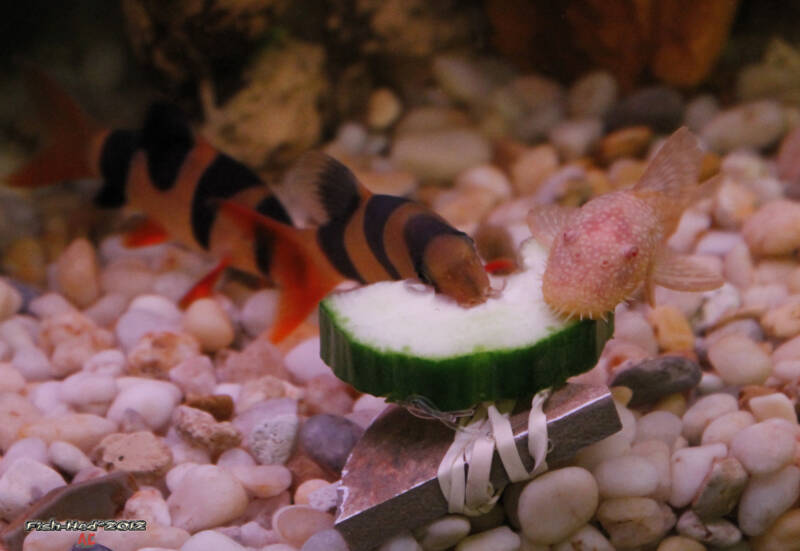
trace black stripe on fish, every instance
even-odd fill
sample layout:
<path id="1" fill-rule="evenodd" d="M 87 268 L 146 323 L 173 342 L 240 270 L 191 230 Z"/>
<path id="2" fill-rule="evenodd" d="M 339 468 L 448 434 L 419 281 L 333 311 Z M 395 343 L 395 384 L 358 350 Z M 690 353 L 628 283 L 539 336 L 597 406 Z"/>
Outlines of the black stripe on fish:
<path id="1" fill-rule="evenodd" d="M 218 206 L 213 200 L 229 198 L 243 190 L 251 187 L 264 185 L 258 177 L 250 169 L 226 155 L 220 153 L 205 170 L 199 180 L 192 199 L 191 222 L 193 235 L 198 244 L 207 250 L 210 244 L 210 237 L 211 229 L 216 217 Z"/>
<path id="2" fill-rule="evenodd" d="M 253 251 L 257 266 L 263 275 L 268 275 L 271 267 L 273 238 L 272 233 L 260 226 L 256 226 L 254 232 Z M 292 221 L 283 206 L 274 195 L 269 195 L 260 201 L 256 206 L 255 210 L 264 215 L 288 225 L 292 225 Z"/>
<path id="3" fill-rule="evenodd" d="M 345 231 L 349 222 L 359 205 L 360 197 L 356 195 L 351 197 L 350 204 L 341 211 L 342 215 L 317 229 L 317 236 L 318 242 L 323 252 L 331 262 L 336 270 L 346 277 L 363 283 L 365 282 L 355 267 L 349 255 L 345 245 Z"/>
<path id="4" fill-rule="evenodd" d="M 457 235 L 467 238 L 466 234 L 457 230 L 433 214 L 422 213 L 409 217 L 404 228 L 404 240 L 407 247 L 415 270 L 420 278 L 427 283 L 434 284 L 427 275 L 424 263 L 424 253 L 431 240 L 440 235 Z"/>
<path id="5" fill-rule="evenodd" d="M 128 174 L 132 158 L 139 145 L 139 136 L 137 132 L 128 130 L 117 130 L 110 133 L 103 144 L 100 159 L 100 170 L 103 181 L 102 186 L 94 198 L 94 203 L 98 206 L 104 208 L 120 208 L 126 203 L 126 186 Z"/>
<path id="6" fill-rule="evenodd" d="M 373 254 L 393 280 L 401 279 L 395 266 L 391 262 L 386 252 L 384 238 L 384 232 L 385 226 L 391 214 L 398 208 L 411 201 L 408 199 L 387 195 L 373 195 L 368 200 L 365 206 L 363 229 L 366 240 Z"/>
<path id="7" fill-rule="evenodd" d="M 149 109 L 141 135 L 141 146 L 147 154 L 148 173 L 153 184 L 157 189 L 164 191 L 171 189 L 176 183 L 177 176 L 186 157 L 194 146 L 194 140 L 191 129 L 184 115 L 180 109 L 173 105 L 165 103 L 155 103 Z"/>

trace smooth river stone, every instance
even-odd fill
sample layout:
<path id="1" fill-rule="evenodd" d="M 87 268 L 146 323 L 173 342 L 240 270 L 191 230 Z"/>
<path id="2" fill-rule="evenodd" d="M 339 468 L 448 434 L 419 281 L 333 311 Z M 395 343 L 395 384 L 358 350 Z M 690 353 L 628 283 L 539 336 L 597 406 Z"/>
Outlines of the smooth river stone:
<path id="1" fill-rule="evenodd" d="M 733 438 L 730 448 L 731 454 L 736 457 L 750 474 L 756 476 L 769 474 L 779 470 L 794 460 L 797 445 L 795 437 L 796 429 L 789 422 L 782 420 L 767 421 L 755 424 L 742 430 Z"/>
<path id="2" fill-rule="evenodd" d="M 604 498 L 625 497 L 645 497 L 655 492 L 659 483 L 659 475 L 657 469 L 644 457 L 636 455 L 627 455 L 619 457 L 611 458 L 604 461 L 594 469 L 593 473 L 596 480 L 600 496 Z"/>
<path id="3" fill-rule="evenodd" d="M 605 530 L 609 534 L 611 542 L 615 549 L 623 549 L 634 548 L 655 542 L 664 531 L 664 515 L 658 503 L 652 499 L 639 497 L 627 497 L 625 498 L 616 498 L 603 501 L 597 511 L 597 517 Z"/>
<path id="4" fill-rule="evenodd" d="M 416 538 L 420 543 L 424 551 L 441 551 L 455 545 L 469 534 L 470 530 L 470 525 L 469 521 L 466 517 L 458 515 L 447 515 L 430 523 L 418 530 L 415 534 Z"/>
<path id="5" fill-rule="evenodd" d="M 213 465 L 199 465 L 188 470 L 177 484 L 174 490 L 167 500 L 173 525 L 184 529 L 191 533 L 222 525 L 235 519 L 245 512 L 248 502 L 247 494 L 236 478 L 225 470 Z"/>
<path id="6" fill-rule="evenodd" d="M 725 516 L 732 511 L 738 502 L 748 480 L 748 475 L 741 463 L 732 456 L 714 461 L 710 472 L 703 482 L 700 489 L 692 503 L 692 509 L 702 520 L 711 520 Z"/>
<path id="7" fill-rule="evenodd" d="M 591 473 L 579 467 L 568 467 L 548 472 L 527 483 L 519 496 L 517 514 L 522 531 L 528 539 L 536 543 L 553 544 L 564 539 L 591 519 L 597 509 L 599 493 L 597 484 Z"/>
<path id="8" fill-rule="evenodd" d="M 794 465 L 789 465 L 778 471 L 768 475 L 751 478 L 740 500 L 738 512 L 738 525 L 743 533 L 750 536 L 755 536 L 762 533 L 783 513 L 795 502 L 800 494 L 800 468 Z"/>
<path id="9" fill-rule="evenodd" d="M 683 423 L 683 436 L 691 443 L 695 443 L 699 442 L 703 432 L 708 425 L 714 420 L 723 415 L 738 410 L 738 404 L 736 398 L 732 395 L 721 393 L 716 393 L 702 397 L 687 410 L 682 419 Z"/>

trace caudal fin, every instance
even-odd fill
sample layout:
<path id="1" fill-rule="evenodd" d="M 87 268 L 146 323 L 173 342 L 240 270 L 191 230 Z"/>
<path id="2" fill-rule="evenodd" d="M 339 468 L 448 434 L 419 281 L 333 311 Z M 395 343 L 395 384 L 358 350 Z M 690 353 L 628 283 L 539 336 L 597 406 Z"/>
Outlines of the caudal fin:
<path id="1" fill-rule="evenodd" d="M 270 333 L 269 337 L 272 342 L 278 343 L 291 333 L 313 310 L 319 302 L 344 279 L 329 263 L 317 247 L 314 230 L 300 230 L 262 215 L 256 211 L 231 201 L 220 201 L 220 212 L 228 216 L 249 234 L 255 235 L 255 230 L 266 233 L 271 241 L 270 277 L 280 286 L 282 292 L 279 302 L 277 320 Z"/>
<path id="2" fill-rule="evenodd" d="M 45 146 L 27 163 L 11 174 L 6 176 L 3 181 L 13 187 L 40 187 L 66 180 L 85 178 L 93 175 L 93 171 L 90 167 L 88 149 L 91 140 L 99 128 L 63 89 L 47 75 L 37 68 L 25 64 L 23 68 L 25 84 L 38 112 L 40 118 L 46 126 Z"/>

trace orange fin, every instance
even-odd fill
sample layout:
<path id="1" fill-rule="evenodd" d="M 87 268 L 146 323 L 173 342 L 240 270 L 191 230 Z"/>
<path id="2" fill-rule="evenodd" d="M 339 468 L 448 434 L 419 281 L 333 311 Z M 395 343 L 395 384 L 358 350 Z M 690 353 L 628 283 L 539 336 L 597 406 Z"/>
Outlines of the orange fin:
<path id="1" fill-rule="evenodd" d="M 554 204 L 547 204 L 535 207 L 529 213 L 527 217 L 527 222 L 535 240 L 549 249 L 558 234 L 566 227 L 569 216 L 576 210 L 574 207 L 566 207 Z"/>
<path id="2" fill-rule="evenodd" d="M 506 275 L 516 270 L 517 266 L 516 262 L 510 258 L 498 258 L 487 262 L 484 266 L 485 271 L 491 274 Z"/>
<path id="3" fill-rule="evenodd" d="M 32 159 L 17 170 L 3 179 L 5 183 L 13 187 L 40 187 L 68 180 L 90 177 L 94 175 L 89 163 L 89 146 L 92 138 L 100 129 L 63 89 L 54 81 L 40 70 L 25 64 L 24 73 L 26 86 L 41 119 L 47 126 L 46 144 Z"/>
<path id="4" fill-rule="evenodd" d="M 276 344 L 286 337 L 308 317 L 321 299 L 346 279 L 335 270 L 321 252 L 317 244 L 315 230 L 301 230 L 281 223 L 249 208 L 228 200 L 219 201 L 221 214 L 229 216 L 241 227 L 249 232 L 258 229 L 269 232 L 273 238 L 270 276 L 282 290 L 279 302 L 277 320 L 270 333 L 269 339 Z"/>
<path id="5" fill-rule="evenodd" d="M 658 252 L 654 261 L 648 288 L 649 294 L 652 294 L 651 287 L 657 285 L 680 291 L 706 291 L 715 289 L 721 286 L 724 282 L 720 274 L 706 265 L 700 260 L 689 255 L 679 254 L 665 247 Z"/>
<path id="6" fill-rule="evenodd" d="M 196 300 L 210 296 L 219 280 L 222 275 L 231 262 L 231 258 L 227 256 L 221 259 L 214 268 L 193 286 L 180 300 L 179 305 L 182 308 L 186 308 Z"/>
<path id="7" fill-rule="evenodd" d="M 168 235 L 166 229 L 157 222 L 149 218 L 145 218 L 132 229 L 126 233 L 123 239 L 123 246 L 130 248 L 135 248 L 148 246 L 166 242 Z"/>

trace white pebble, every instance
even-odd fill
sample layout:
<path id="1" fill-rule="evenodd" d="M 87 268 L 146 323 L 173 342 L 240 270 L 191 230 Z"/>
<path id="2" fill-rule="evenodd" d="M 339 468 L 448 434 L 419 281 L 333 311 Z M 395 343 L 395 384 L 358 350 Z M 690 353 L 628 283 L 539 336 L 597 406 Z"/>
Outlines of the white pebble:
<path id="1" fill-rule="evenodd" d="M 277 313 L 280 292 L 275 289 L 264 289 L 254 293 L 247 299 L 242 308 L 240 316 L 240 321 L 246 332 L 251 336 L 256 337 L 268 328 L 273 324 Z"/>
<path id="2" fill-rule="evenodd" d="M 393 537 L 381 544 L 377 551 L 423 551 L 423 549 L 410 533 L 405 532 Z"/>
<path id="3" fill-rule="evenodd" d="M 61 470 L 69 474 L 75 474 L 84 469 L 90 468 L 94 465 L 84 452 L 69 442 L 59 441 L 53 441 L 48 448 L 48 457 L 50 462 Z"/>
<path id="4" fill-rule="evenodd" d="M 216 464 L 221 467 L 228 468 L 235 466 L 254 466 L 256 463 L 252 456 L 245 450 L 241 448 L 231 448 L 221 453 L 217 460 Z"/>
<path id="5" fill-rule="evenodd" d="M 527 538 L 537 543 L 552 544 L 561 541 L 591 519 L 598 505 L 598 487 L 596 481 L 587 470 L 577 467 L 567 467 L 546 473 L 528 482 L 518 498 L 518 516 L 522 531 Z"/>
<path id="6" fill-rule="evenodd" d="M 736 398 L 728 394 L 718 393 L 705 396 L 701 398 L 687 410 L 682 419 L 683 423 L 683 436 L 691 443 L 695 443 L 699 441 L 703 432 L 710 422 L 723 415 L 738 410 L 738 406 Z"/>
<path id="7" fill-rule="evenodd" d="M 592 470 L 601 462 L 606 459 L 623 455 L 629 451 L 636 434 L 636 418 L 629 409 L 615 401 L 614 404 L 623 428 L 618 432 L 600 441 L 590 445 L 579 451 L 575 461 L 576 465 L 588 470 Z"/>
<path id="8" fill-rule="evenodd" d="M 467 518 L 457 515 L 447 515 L 431 522 L 416 531 L 415 536 L 420 543 L 424 551 L 441 551 L 455 545 L 469 534 L 470 530 L 470 524 Z"/>
<path id="9" fill-rule="evenodd" d="M 233 326 L 226 313 L 216 300 L 209 298 L 203 298 L 195 301 L 188 308 L 183 319 L 183 326 L 186 331 L 196 337 L 205 351 L 213 352 L 229 346 L 233 342 L 235 335 Z"/>
<path id="10" fill-rule="evenodd" d="M 620 457 L 611 458 L 604 461 L 594 469 L 593 474 L 596 480 L 600 496 L 604 498 L 627 497 L 644 497 L 654 493 L 658 486 L 659 478 L 656 468 L 645 458 L 637 455 L 628 455 Z"/>
<path id="11" fill-rule="evenodd" d="M 512 194 L 512 189 L 510 181 L 504 172 L 492 164 L 473 166 L 457 176 L 454 186 L 461 189 L 478 188 L 490 191 L 500 200 L 506 200 L 510 198 Z"/>
<path id="12" fill-rule="evenodd" d="M 658 484 L 656 490 L 649 496 L 659 501 L 667 501 L 671 494 L 671 457 L 672 451 L 662 440 L 648 440 L 635 444 L 631 449 L 631 454 L 643 457 L 655 468 L 658 476 Z"/>
<path id="13" fill-rule="evenodd" d="M 661 440 L 668 446 L 672 446 L 678 436 L 680 436 L 683 427 L 681 419 L 673 413 L 666 411 L 654 411 L 642 416 L 637 420 L 636 427 L 636 436 L 633 443 L 654 439 Z"/>
<path id="14" fill-rule="evenodd" d="M 114 331 L 118 342 L 124 350 L 128 350 L 134 347 L 141 339 L 146 334 L 152 332 L 173 332 L 181 330 L 179 321 L 172 320 L 147 310 L 129 308 L 117 321 Z"/>
<path id="15" fill-rule="evenodd" d="M 332 515 L 311 508 L 303 505 L 291 505 L 282 507 L 272 515 L 272 526 L 281 539 L 299 548 L 310 538 L 317 533 L 333 527 L 334 520 Z M 323 551 L 317 545 L 315 551 Z"/>
<path id="16" fill-rule="evenodd" d="M 51 317 L 66 313 L 78 311 L 70 302 L 61 295 L 57 293 L 52 292 L 44 294 L 33 299 L 29 304 L 27 310 L 40 319 Z"/>
<path id="17" fill-rule="evenodd" d="M 794 465 L 788 465 L 781 470 L 765 476 L 753 477 L 749 480 L 740 500 L 738 511 L 738 525 L 742 532 L 750 536 L 755 536 L 762 533 L 783 513 L 795 502 L 800 494 L 800 468 Z"/>
<path id="18" fill-rule="evenodd" d="M 70 412 L 70 407 L 60 399 L 60 391 L 61 383 L 57 381 L 47 381 L 33 385 L 29 393 L 29 398 L 34 405 L 48 417 L 56 417 Z"/>
<path id="19" fill-rule="evenodd" d="M 320 358 L 320 337 L 313 337 L 301 342 L 289 351 L 285 357 L 284 361 L 287 369 L 296 383 L 301 384 L 306 384 L 316 376 L 330 374 L 331 370 Z"/>
<path id="20" fill-rule="evenodd" d="M 41 438 L 24 438 L 17 441 L 6 450 L 0 462 L 0 475 L 4 474 L 16 461 L 22 458 L 27 458 L 38 462 L 45 465 L 48 463 L 47 445 Z"/>
<path id="21" fill-rule="evenodd" d="M 677 508 L 684 507 L 690 503 L 700 488 L 703 481 L 710 470 L 714 459 L 726 457 L 728 448 L 723 444 L 717 443 L 703 446 L 683 448 L 674 452 L 671 460 L 672 470 L 672 492 L 669 500 L 670 504 Z"/>
<path id="22" fill-rule="evenodd" d="M 95 301 L 100 295 L 100 285 L 97 261 L 93 245 L 86 238 L 80 238 L 73 241 L 61 254 L 56 262 L 56 285 L 62 294 L 80 308 L 85 308 Z"/>
<path id="23" fill-rule="evenodd" d="M 738 459 L 751 475 L 764 475 L 772 473 L 784 467 L 794 459 L 796 446 L 795 435 L 795 427 L 785 420 L 777 420 L 780 422 L 761 422 L 748 427 L 740 431 L 733 439 L 731 443 L 731 454 Z"/>
<path id="24" fill-rule="evenodd" d="M 121 351 L 114 349 L 108 349 L 96 353 L 86 361 L 83 367 L 83 372 L 90 373 L 100 376 L 102 375 L 116 377 L 122 374 L 125 370 L 126 360 L 125 356 Z"/>
<path id="25" fill-rule="evenodd" d="M 151 487 L 142 487 L 137 491 L 126 501 L 123 513 L 124 518 L 128 518 L 145 520 L 149 524 L 160 524 L 168 527 L 172 524 L 168 506 L 161 493 L 157 488 Z"/>
<path id="26" fill-rule="evenodd" d="M 520 547 L 521 541 L 520 536 L 514 532 L 506 525 L 495 528 L 471 535 L 460 541 L 456 546 L 455 551 L 481 551 L 489 549 L 493 551 L 518 551 Z"/>
<path id="27" fill-rule="evenodd" d="M 211 550 L 220 551 L 246 551 L 246 548 L 238 543 L 234 540 L 214 530 L 205 530 L 196 533 L 191 537 L 181 546 L 180 551 L 207 551 Z"/>
<path id="28" fill-rule="evenodd" d="M 773 418 L 783 419 L 795 425 L 799 424 L 794 404 L 784 393 L 776 392 L 768 395 L 754 397 L 749 400 L 748 405 L 753 414 L 758 421 L 762 421 Z"/>
<path id="29" fill-rule="evenodd" d="M 0 393 L 5 392 L 17 393 L 24 389 L 26 384 L 25 378 L 9 363 L 0 363 Z M 4 343 L 0 340 L 0 349 Z"/>
<path id="30" fill-rule="evenodd" d="M 152 430 L 159 430 L 167 423 L 174 409 L 180 401 L 182 394 L 179 388 L 173 384 L 165 381 L 160 381 L 133 377 L 118 379 L 120 390 L 107 412 L 108 419 L 118 422 L 122 421 L 126 410 L 130 409 L 138 413 Z M 127 388 L 121 387 L 128 378 Z"/>
<path id="31" fill-rule="evenodd" d="M 734 334 L 722 337 L 713 341 L 710 345 L 708 351 L 709 360 L 712 365 L 727 384 L 734 385 L 761 384 L 769 377 L 772 367 L 772 363 L 769 356 L 754 341 L 740 334 Z"/>
<path id="32" fill-rule="evenodd" d="M 654 357 L 658 352 L 658 346 L 652 326 L 648 321 L 644 315 L 636 311 L 628 310 L 615 314 L 614 323 L 614 338 L 619 338 L 634 343 Z"/>
<path id="33" fill-rule="evenodd" d="M 792 382 L 800 379 L 800 360 L 786 360 L 775 363 L 771 374 L 784 382 Z"/>
<path id="34" fill-rule="evenodd" d="M 11 366 L 28 381 L 37 381 L 46 380 L 54 377 L 54 373 L 53 368 L 48 358 L 44 352 L 38 348 L 32 346 L 18 349 L 17 349 L 12 359 Z"/>
<path id="35" fill-rule="evenodd" d="M 115 396 L 117 392 L 116 380 L 113 376 L 94 373 L 83 372 L 79 372 L 70 376 L 63 380 L 59 388 L 59 397 L 65 402 L 74 406 L 79 406 L 85 404 L 101 403 L 110 402 Z"/>
<path id="36" fill-rule="evenodd" d="M 66 413 L 53 417 L 45 417 L 24 426 L 18 433 L 22 436 L 33 436 L 41 438 L 47 442 L 61 440 L 71 443 L 85 452 L 95 447 L 103 438 L 116 430 L 118 426 L 114 422 L 94 414 L 80 413 Z"/>
<path id="37" fill-rule="evenodd" d="M 198 466 L 198 463 L 188 461 L 186 462 L 177 463 L 165 474 L 165 483 L 170 493 L 174 493 L 182 482 L 184 476 L 192 469 Z"/>
<path id="38" fill-rule="evenodd" d="M 37 461 L 26 457 L 16 460 L 0 479 L 0 515 L 6 520 L 12 520 L 26 508 L 39 498 L 54 488 L 65 486 L 66 483 L 59 473 Z"/>
<path id="39" fill-rule="evenodd" d="M 729 445 L 735 436 L 744 429 L 752 425 L 756 422 L 754 417 L 750 412 L 742 410 L 743 411 L 734 411 L 723 415 L 717 418 L 707 425 L 703 433 L 701 441 L 703 445 L 715 443 L 722 443 Z"/>
<path id="40" fill-rule="evenodd" d="M 232 465 L 227 468 L 236 478 L 249 493 L 257 498 L 268 498 L 279 494 L 289 488 L 292 480 L 292 473 L 285 467 L 281 465 Z"/>
<path id="41" fill-rule="evenodd" d="M 239 482 L 225 470 L 212 465 L 199 465 L 187 471 L 177 484 L 167 501 L 174 526 L 182 528 L 192 533 L 197 531 L 222 525 L 235 519 L 245 512 L 248 502 L 247 494 Z"/>
<path id="42" fill-rule="evenodd" d="M 207 395 L 212 394 L 217 383 L 213 362 L 207 355 L 198 355 L 187 358 L 168 371 L 170 380 L 180 387 L 185 394 Z"/>
<path id="43" fill-rule="evenodd" d="M 196 280 L 186 273 L 178 270 L 167 272 L 159 275 L 153 280 L 152 289 L 155 294 L 165 297 L 169 300 L 177 303 L 195 284 Z"/>
<path id="44" fill-rule="evenodd" d="M 129 298 L 124 295 L 116 293 L 110 293 L 104 295 L 89 307 L 82 312 L 100 327 L 108 327 L 114 324 L 127 308 L 129 300 Z"/>

